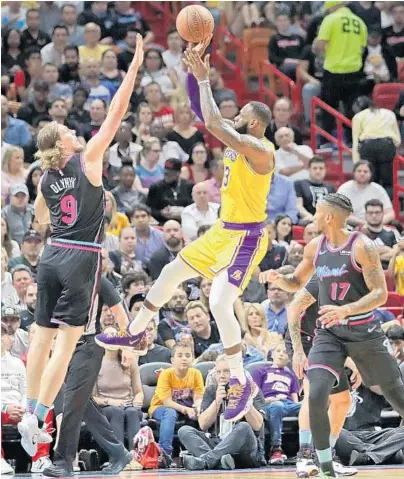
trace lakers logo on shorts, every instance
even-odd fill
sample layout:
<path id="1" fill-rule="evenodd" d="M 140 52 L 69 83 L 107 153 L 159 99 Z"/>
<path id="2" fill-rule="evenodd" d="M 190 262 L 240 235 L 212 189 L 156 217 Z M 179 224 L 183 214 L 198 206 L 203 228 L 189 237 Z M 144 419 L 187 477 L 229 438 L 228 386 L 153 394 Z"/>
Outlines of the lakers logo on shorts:
<path id="1" fill-rule="evenodd" d="M 235 272 L 231 274 L 231 278 L 237 281 L 240 281 L 242 277 L 243 273 L 242 271 L 238 270 L 235 271 Z"/>

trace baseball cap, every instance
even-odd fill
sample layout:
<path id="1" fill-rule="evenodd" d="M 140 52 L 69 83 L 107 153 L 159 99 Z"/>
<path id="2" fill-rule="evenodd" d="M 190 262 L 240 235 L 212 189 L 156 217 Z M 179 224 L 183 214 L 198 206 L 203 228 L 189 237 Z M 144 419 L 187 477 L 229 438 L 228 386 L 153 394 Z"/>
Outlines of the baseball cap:
<path id="1" fill-rule="evenodd" d="M 368 36 L 373 36 L 375 37 L 382 36 L 382 29 L 377 26 L 371 26 L 373 27 L 369 27 L 368 32 Z"/>
<path id="2" fill-rule="evenodd" d="M 19 310 L 17 310 L 17 308 L 7 305 L 9 306 L 4 305 L 1 310 L 1 313 L 2 319 L 8 317 L 15 317 L 19 318 Z"/>
<path id="3" fill-rule="evenodd" d="M 29 230 L 24 234 L 22 242 L 23 241 L 30 241 L 34 240 L 40 242 L 42 242 L 42 238 L 40 234 L 37 231 L 33 230 Z"/>
<path id="4" fill-rule="evenodd" d="M 348 2 L 340 1 L 326 1 L 325 0 L 324 5 L 325 10 L 327 10 L 336 6 L 338 6 L 346 3 Z"/>
<path id="5" fill-rule="evenodd" d="M 49 90 L 49 86 L 48 82 L 47 82 L 43 80 L 37 80 L 36 82 L 35 80 L 34 87 L 33 85 L 34 90 Z"/>
<path id="6" fill-rule="evenodd" d="M 134 304 L 140 302 L 144 302 L 146 298 L 146 294 L 144 293 L 135 293 L 131 298 L 129 304 L 129 311 L 131 311 Z"/>
<path id="7" fill-rule="evenodd" d="M 27 186 L 24 183 L 20 183 L 15 185 L 10 189 L 10 194 L 13 196 L 18 194 L 19 193 L 23 193 L 27 195 L 28 197 L 29 193 Z"/>
<path id="8" fill-rule="evenodd" d="M 170 158 L 172 159 L 168 159 L 165 163 L 165 168 L 166 170 L 175 171 L 181 171 L 182 165 L 182 161 L 176 158 Z"/>

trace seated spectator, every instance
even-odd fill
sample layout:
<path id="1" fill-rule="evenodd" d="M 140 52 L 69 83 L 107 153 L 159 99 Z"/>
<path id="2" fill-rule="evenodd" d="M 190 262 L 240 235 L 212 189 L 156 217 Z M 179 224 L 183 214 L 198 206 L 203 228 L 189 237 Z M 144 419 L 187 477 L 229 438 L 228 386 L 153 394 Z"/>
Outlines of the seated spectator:
<path id="1" fill-rule="evenodd" d="M 152 138 L 150 131 L 153 120 L 153 113 L 152 109 L 149 104 L 145 102 L 141 102 L 138 106 L 136 110 L 135 117 L 135 123 L 132 129 L 133 139 L 137 144 L 142 146 L 148 141 Z M 152 88 L 153 91 L 152 86 L 148 88 Z"/>
<path id="2" fill-rule="evenodd" d="M 125 304 L 129 307 L 130 301 L 133 295 L 138 294 L 144 294 L 147 290 L 148 280 L 148 276 L 142 271 L 130 271 L 124 274 L 122 278 L 122 286 L 124 297 Z"/>
<path id="3" fill-rule="evenodd" d="M 298 215 L 298 210 L 296 204 L 297 203 L 295 190 L 293 182 L 285 176 L 277 173 L 273 173 L 270 190 L 267 197 L 267 207 L 266 212 L 268 221 L 274 221 L 277 215 L 286 215 L 292 218 L 293 223 L 297 223 Z"/>
<path id="4" fill-rule="evenodd" d="M 277 33 L 271 37 L 269 44 L 269 61 L 275 65 L 281 72 L 293 79 L 296 79 L 296 69 L 299 62 L 299 58 L 304 44 L 303 38 L 298 35 L 290 33 L 291 22 L 289 16 L 283 13 L 279 13 L 276 17 L 276 23 Z"/>
<path id="5" fill-rule="evenodd" d="M 87 124 L 81 126 L 82 135 L 87 143 L 97 134 L 102 124 L 105 120 L 107 113 L 107 105 L 104 100 L 100 99 L 96 99 L 92 100 L 86 100 L 91 101 L 89 110 L 90 118 L 90 122 Z"/>
<path id="6" fill-rule="evenodd" d="M 52 102 L 57 99 L 62 99 L 68 102 L 69 106 L 71 105 L 73 93 L 71 87 L 67 84 L 60 83 L 58 80 L 59 78 L 59 73 L 58 69 L 56 65 L 51 63 L 47 63 L 44 65 L 42 78 L 49 86 L 49 93 L 47 98 L 48 102 Z M 30 93 L 28 97 L 30 99 Z"/>
<path id="7" fill-rule="evenodd" d="M 275 229 L 273 223 L 268 223 L 266 227 L 268 231 L 268 246 L 267 251 L 264 257 L 259 266 L 260 271 L 266 271 L 269 269 L 277 269 L 284 265 L 287 259 L 287 250 L 284 246 L 280 245 L 274 240 L 275 236 Z"/>
<path id="8" fill-rule="evenodd" d="M 2 215 L 6 221 L 9 229 L 10 238 L 20 244 L 31 223 L 34 212 L 33 205 L 28 204 L 29 198 L 29 194 L 27 186 L 22 183 L 13 186 L 10 191 L 10 204 L 4 207 L 2 211 Z"/>
<path id="9" fill-rule="evenodd" d="M 130 165 L 123 165 L 119 170 L 119 185 L 113 189 L 112 193 L 116 201 L 118 210 L 122 212 L 129 213 L 137 204 L 145 202 L 145 196 L 134 188 L 136 175 L 134 168 Z"/>
<path id="10" fill-rule="evenodd" d="M 200 371 L 191 367 L 194 357 L 192 349 L 189 345 L 181 343 L 177 343 L 172 351 L 171 360 L 173 367 L 163 370 L 159 376 L 155 393 L 152 399 L 149 411 L 149 415 L 160 422 L 160 426 L 159 443 L 162 449 L 171 457 L 173 449 L 172 445 L 174 436 L 175 425 L 179 414 L 191 420 L 196 420 L 199 412 L 204 391 L 204 385 L 202 375 Z"/>
<path id="11" fill-rule="evenodd" d="M 400 236 L 395 228 L 386 228 L 383 224 L 384 209 L 383 204 L 379 199 L 375 199 L 365 202 L 365 217 L 366 223 L 362 228 L 362 230 L 375 244 L 379 253 L 383 268 L 386 270 L 393 255 L 393 248 L 400 239 Z"/>
<path id="12" fill-rule="evenodd" d="M 2 67 L 5 67 L 7 74 L 13 77 L 17 71 L 23 68 L 24 64 L 24 56 L 21 50 L 21 35 L 19 31 L 13 28 L 6 31 L 2 37 L 2 56 L 1 63 Z"/>
<path id="13" fill-rule="evenodd" d="M 78 47 L 70 45 L 70 46 L 65 47 L 64 53 L 65 59 L 64 63 L 60 66 L 59 71 L 59 78 L 61 82 L 68 84 L 73 89 L 80 85 L 81 81 L 79 67 L 79 54 Z"/>
<path id="14" fill-rule="evenodd" d="M 214 159 L 210 164 L 210 170 L 211 178 L 205 181 L 205 184 L 207 184 L 209 189 L 209 201 L 219 204 L 221 203 L 221 196 L 220 189 L 223 181 L 224 171 L 224 164 L 223 159 Z"/>
<path id="15" fill-rule="evenodd" d="M 12 277 L 11 273 L 7 271 L 7 267 L 9 258 L 6 249 L 2 245 L 1 252 L 1 298 L 2 304 L 10 305 L 17 304 L 19 300 L 17 293 L 13 285 Z"/>
<path id="16" fill-rule="evenodd" d="M 24 302 L 26 307 L 27 308 L 19 312 L 20 322 L 20 328 L 25 331 L 29 331 L 31 325 L 35 322 L 34 315 L 36 307 L 37 297 L 37 284 L 33 282 L 27 286 L 26 291 Z"/>
<path id="17" fill-rule="evenodd" d="M 23 149 L 17 146 L 9 147 L 4 155 L 2 162 L 2 173 L 1 177 L 2 181 L 2 199 L 4 202 L 8 201 L 12 187 L 25 182 L 26 173 L 24 167 L 24 153 Z"/>
<path id="18" fill-rule="evenodd" d="M 24 121 L 29 124 L 33 126 L 34 121 L 44 115 L 48 114 L 49 105 L 48 101 L 49 89 L 49 85 L 45 81 L 41 80 L 37 80 L 33 85 L 33 102 L 27 102 L 22 104 L 17 113 L 17 118 Z"/>
<path id="19" fill-rule="evenodd" d="M 291 218 L 286 215 L 279 215 L 275 218 L 274 227 L 274 241 L 279 245 L 284 246 L 288 250 L 290 246 L 292 239 L 292 228 L 293 224 Z"/>
<path id="20" fill-rule="evenodd" d="M 182 167 L 181 174 L 181 178 L 192 181 L 194 183 L 202 182 L 210 178 L 209 163 L 208 154 L 206 146 L 202 143 L 196 143 L 191 147 L 189 159 L 186 164 Z"/>
<path id="21" fill-rule="evenodd" d="M 161 51 L 151 48 L 145 53 L 144 63 L 145 69 L 141 85 L 143 88 L 151 83 L 156 83 L 160 86 L 162 93 L 166 98 L 170 98 L 174 88 L 174 86 L 170 78 L 165 64 L 162 55 Z"/>
<path id="22" fill-rule="evenodd" d="M 147 199 L 147 204 L 151 209 L 153 217 L 161 224 L 170 219 L 180 220 L 182 212 L 184 208 L 192 203 L 192 192 L 193 184 L 191 181 L 180 179 L 182 164 L 180 160 L 174 158 L 166 161 L 165 163 L 164 176 L 163 180 L 151 185 Z"/>
<path id="23" fill-rule="evenodd" d="M 359 97 L 355 104 L 360 111 L 352 118 L 352 136 L 353 140 L 352 153 L 354 164 L 360 159 L 369 161 L 372 167 L 374 182 L 384 187 L 391 198 L 393 189 L 393 165 L 396 152 L 396 148 L 401 142 L 400 133 L 395 115 L 391 110 L 377 107 L 370 98 L 364 97 Z"/>
<path id="24" fill-rule="evenodd" d="M 112 262 L 106 249 L 102 247 L 101 252 L 101 271 L 104 276 L 111 282 L 118 293 L 123 298 L 123 293 L 121 280 L 122 276 L 116 273 L 113 268 L 114 266 Z"/>
<path id="25" fill-rule="evenodd" d="M 326 166 L 325 161 L 322 157 L 314 156 L 308 161 L 308 178 L 295 181 L 294 185 L 297 198 L 297 205 L 300 217 L 299 224 L 304 225 L 313 221 L 313 219 L 318 201 L 328 194 L 336 192 L 334 186 L 324 182 L 326 174 Z"/>
<path id="26" fill-rule="evenodd" d="M 64 52 L 66 47 L 69 43 L 69 33 L 67 27 L 63 25 L 55 25 L 52 31 L 52 42 L 44 46 L 41 50 L 42 65 L 51 64 L 58 68 L 64 63 Z"/>
<path id="27" fill-rule="evenodd" d="M 171 351 L 166 347 L 156 343 L 157 339 L 157 327 L 154 319 L 148 325 L 146 329 L 146 336 L 147 340 L 148 350 L 147 354 L 139 357 L 139 365 L 156 362 L 171 363 Z M 133 298 L 131 299 L 135 298 L 136 294 Z"/>
<path id="28" fill-rule="evenodd" d="M 77 123 L 69 119 L 68 118 L 68 103 L 65 99 L 57 98 L 51 102 L 49 113 L 51 120 L 56 122 L 62 125 L 66 125 L 68 128 L 76 131 L 76 135 L 80 143 L 84 146 L 85 142 L 84 135 L 82 127 Z"/>
<path id="29" fill-rule="evenodd" d="M 160 140 L 155 137 L 150 137 L 150 139 L 144 142 L 142 154 L 142 160 L 140 165 L 136 167 L 136 173 L 141 183 L 142 190 L 144 194 L 148 194 L 151 185 L 157 183 L 162 180 L 164 176 L 164 172 L 163 167 L 159 164 L 162 150 Z M 140 147 L 136 145 L 138 149 Z"/>
<path id="30" fill-rule="evenodd" d="M 360 2 L 350 2 L 349 7 L 351 11 L 362 19 L 368 28 L 368 31 L 376 27 L 380 28 L 381 22 L 381 13 L 378 7 L 371 2 L 362 1 Z"/>
<path id="31" fill-rule="evenodd" d="M 228 99 L 230 100 L 224 100 L 219 103 L 219 109 L 221 114 L 224 119 L 228 119 L 229 120 L 234 121 L 235 117 L 238 115 L 239 109 L 236 102 L 234 100 Z"/>
<path id="32" fill-rule="evenodd" d="M 265 312 L 267 320 L 267 331 L 277 333 L 283 336 L 286 330 L 287 324 L 287 314 L 286 307 L 289 301 L 289 294 L 283 291 L 274 284 L 270 283 L 267 290 L 268 295 L 268 299 L 261 304 Z"/>
<path id="33" fill-rule="evenodd" d="M 354 165 L 353 170 L 353 179 L 344 183 L 338 188 L 337 192 L 343 194 L 349 198 L 353 207 L 353 212 L 348 219 L 348 223 L 352 225 L 361 227 L 366 224 L 365 215 L 365 205 L 367 201 L 377 198 L 383 203 L 384 212 L 383 219 L 383 224 L 388 224 L 395 219 L 395 213 L 390 199 L 386 191 L 383 187 L 372 181 L 372 171 L 369 161 L 361 160 Z"/>
<path id="34" fill-rule="evenodd" d="M 171 131 L 174 125 L 174 109 L 164 103 L 163 99 L 163 95 L 162 88 L 159 83 L 152 81 L 147 84 L 144 88 L 144 96 L 152 111 L 153 117 L 153 122 L 159 124 L 163 126 L 165 131 L 167 132 Z"/>
<path id="35" fill-rule="evenodd" d="M 61 7 L 61 25 L 63 25 L 67 28 L 69 35 L 69 44 L 75 46 L 84 45 L 85 42 L 84 37 L 84 27 L 77 24 L 78 15 L 76 6 L 73 4 L 66 4 Z"/>
<path id="36" fill-rule="evenodd" d="M 372 93 L 374 85 L 379 83 L 394 82 L 397 78 L 397 63 L 390 47 L 381 44 L 382 38 L 382 31 L 379 25 L 368 30 L 368 35 L 367 46 L 364 50 L 363 55 L 363 69 L 366 76 L 366 93 L 370 95 Z"/>
<path id="37" fill-rule="evenodd" d="M 300 264 L 303 258 L 304 246 L 299 243 L 295 242 L 294 241 L 289 250 L 287 264 L 292 266 L 295 268 Z"/>
<path id="38" fill-rule="evenodd" d="M 182 38 L 176 29 L 172 28 L 168 30 L 166 38 L 167 42 L 168 49 L 162 53 L 163 60 L 165 64 L 168 69 L 174 69 L 179 77 L 185 79 L 185 76 L 183 72 L 183 64 L 182 60 L 183 56 L 184 42 Z"/>
<path id="39" fill-rule="evenodd" d="M 42 79 L 42 61 L 40 51 L 35 47 L 31 47 L 24 52 L 24 60 L 23 67 L 15 73 L 14 79 L 14 83 L 17 95 L 17 99 L 24 101 L 26 100 L 29 92 L 32 92 L 33 85 L 38 81 Z"/>
<path id="40" fill-rule="evenodd" d="M 131 7 L 131 2 L 123 1 L 114 5 L 115 14 L 113 18 L 113 23 L 110 29 L 110 33 L 114 41 L 119 43 L 124 39 L 128 28 L 136 28 L 136 31 L 142 35 L 145 47 L 146 45 L 148 49 L 154 38 L 154 34 L 140 12 Z"/>
<path id="41" fill-rule="evenodd" d="M 307 223 L 304 229 L 303 237 L 303 241 L 307 244 L 320 233 L 317 232 L 317 229 L 314 223 Z"/>
<path id="42" fill-rule="evenodd" d="M 216 323 L 210 320 L 209 312 L 205 305 L 200 301 L 192 301 L 185 307 L 185 313 L 192 336 L 194 344 L 195 356 L 197 358 L 213 344 L 221 343 L 219 332 Z"/>
<path id="43" fill-rule="evenodd" d="M 41 48 L 52 41 L 50 36 L 44 30 L 40 29 L 41 24 L 40 19 L 39 11 L 35 8 L 27 9 L 26 16 L 26 24 L 27 28 L 21 32 L 21 47 L 24 52 L 30 47 Z"/>
<path id="44" fill-rule="evenodd" d="M 404 296 L 404 239 L 403 234 L 398 241 L 398 242 L 393 248 L 393 254 L 390 260 L 388 269 L 388 273 L 390 277 L 395 278 L 396 284 L 396 292 L 403 296 Z"/>
<path id="45" fill-rule="evenodd" d="M 91 118 L 89 113 L 84 107 L 87 103 L 90 91 L 86 86 L 79 84 L 75 89 L 73 95 L 73 102 L 71 110 L 68 116 L 68 120 L 74 121 L 80 125 L 85 125 L 91 123 Z"/>
<path id="46" fill-rule="evenodd" d="M 138 32 L 134 27 L 128 27 L 126 31 L 125 42 L 125 46 L 123 50 L 118 54 L 118 66 L 120 70 L 127 72 L 130 65 L 133 59 L 136 48 L 136 36 Z"/>
<path id="47" fill-rule="evenodd" d="M 28 332 L 21 328 L 21 321 L 19 315 L 20 311 L 16 308 L 11 306 L 3 306 L 1 311 L 2 321 L 8 328 L 11 344 L 9 351 L 12 356 L 19 358 L 27 353 L 29 344 L 28 341 Z"/>
<path id="48" fill-rule="evenodd" d="M 106 191 L 110 191 L 116 187 L 118 183 L 119 179 L 119 168 L 112 166 L 109 161 L 110 155 L 110 150 L 111 149 L 107 148 L 104 153 L 103 158 L 103 163 L 102 178 L 103 186 Z"/>
<path id="49" fill-rule="evenodd" d="M 109 227 L 107 228 L 107 232 L 116 235 L 114 236 L 119 236 L 121 229 L 130 225 L 128 217 L 124 214 L 117 211 L 117 206 L 115 198 L 111 192 L 107 191 L 105 193 L 105 213 L 111 215 L 111 219 Z"/>
<path id="50" fill-rule="evenodd" d="M 94 388 L 93 397 L 94 401 L 100 406 L 103 413 L 109 421 L 112 429 L 119 441 L 124 445 L 126 432 L 129 446 L 133 444 L 133 439 L 140 429 L 140 423 L 142 420 L 142 414 L 141 410 L 144 400 L 138 365 L 134 361 L 129 367 L 125 364 L 120 351 L 105 350 L 104 356 L 99 374 Z M 105 330 L 111 335 L 117 335 L 118 331 L 113 327 L 109 326 Z"/>
<path id="51" fill-rule="evenodd" d="M 163 238 L 165 243 L 164 246 L 154 252 L 147 264 L 149 275 L 154 282 L 157 279 L 165 265 L 171 262 L 182 248 L 184 244 L 183 239 L 183 235 L 180 224 L 175 220 L 168 220 L 163 227 Z"/>
<path id="52" fill-rule="evenodd" d="M 16 293 L 15 302 L 10 304 L 11 306 L 16 308 L 20 311 L 26 308 L 25 302 L 26 292 L 27 286 L 33 282 L 32 274 L 30 270 L 27 266 L 23 265 L 17 265 L 11 272 L 12 284 L 14 288 Z M 9 299 L 14 299 L 13 297 Z"/>
<path id="53" fill-rule="evenodd" d="M 282 446 L 282 421 L 283 417 L 298 416 L 301 405 L 298 401 L 298 395 L 300 387 L 298 380 L 293 371 L 286 367 L 289 361 L 284 344 L 279 344 L 274 350 L 272 354 L 273 364 L 255 369 L 253 373 L 253 379 L 262 391 L 266 404 L 264 408 L 267 415 L 270 433 L 270 464 L 277 465 L 284 465 L 284 460 Z"/>
<path id="54" fill-rule="evenodd" d="M 147 263 L 155 252 L 164 247 L 163 233 L 158 229 L 150 227 L 151 213 L 149 208 L 145 205 L 140 204 L 135 206 L 130 215 L 131 223 L 136 233 L 136 247 L 135 252 L 138 259 L 144 263 Z"/>
<path id="55" fill-rule="evenodd" d="M 45 32 L 50 32 L 60 21 L 60 17 L 61 15 L 60 8 L 53 2 L 49 3 L 40 3 L 38 8 L 40 13 L 40 23 Z"/>
<path id="56" fill-rule="evenodd" d="M 195 184 L 192 190 L 192 198 L 195 202 L 184 208 L 181 214 L 181 222 L 185 238 L 189 241 L 196 240 L 198 228 L 203 225 L 212 225 L 218 218 L 218 212 L 220 205 L 209 201 L 209 189 L 205 182 Z"/>
<path id="57" fill-rule="evenodd" d="M 275 134 L 275 141 L 279 148 L 275 153 L 276 168 L 276 172 L 282 175 L 287 176 L 294 181 L 299 180 L 308 179 L 309 175 L 308 168 L 310 159 L 313 157 L 313 150 L 307 145 L 297 145 L 294 141 L 294 134 L 292 128 L 282 127 L 277 130 Z"/>
<path id="58" fill-rule="evenodd" d="M 223 413 L 227 405 L 228 388 L 230 376 L 230 371 L 228 361 L 225 355 L 217 356 L 215 371 L 215 382 L 206 388 L 202 401 L 201 410 L 198 420 L 202 432 L 191 426 L 182 426 L 178 432 L 179 439 L 188 452 L 183 458 L 184 467 L 189 470 L 251 468 L 259 467 L 265 462 L 262 437 L 264 420 L 263 413 L 264 401 L 260 391 L 255 398 L 249 410 L 240 422 L 232 423 L 223 419 Z"/>
<path id="59" fill-rule="evenodd" d="M 282 341 L 282 336 L 276 332 L 268 332 L 266 316 L 265 312 L 261 304 L 257 303 L 245 303 L 245 315 L 246 333 L 243 339 L 249 345 L 254 346 L 257 350 L 261 352 L 264 358 L 267 358 L 268 354 L 273 348 L 275 345 Z"/>
<path id="60" fill-rule="evenodd" d="M 267 128 L 265 132 L 265 137 L 272 142 L 275 146 L 275 148 L 278 148 L 275 141 L 275 134 L 278 129 L 282 127 L 287 127 L 292 129 L 294 133 L 294 141 L 300 146 L 303 142 L 303 138 L 299 130 L 294 126 L 290 124 L 293 112 L 293 108 L 292 103 L 290 99 L 285 97 L 281 97 L 274 104 L 272 112 L 273 112 L 273 119 L 270 124 Z"/>
<path id="61" fill-rule="evenodd" d="M 335 447 L 336 453 L 343 463 L 355 466 L 363 465 L 396 464 L 402 464 L 402 449 L 404 445 L 404 427 L 388 428 L 381 428 L 381 413 L 386 403 L 379 387 L 375 386 L 368 388 L 363 384 L 351 394 L 353 403 Z"/>
<path id="62" fill-rule="evenodd" d="M 24 29 L 26 25 L 25 23 L 26 13 L 26 8 L 22 7 L 19 2 L 11 2 L 6 5 L 2 6 L 1 10 L 2 26 L 3 28 L 10 29 L 14 28 L 20 31 Z"/>
<path id="63" fill-rule="evenodd" d="M 135 251 L 136 245 L 136 235 L 133 229 L 129 225 L 128 227 L 122 228 L 119 235 L 119 250 L 110 253 L 110 258 L 114 265 L 114 270 L 119 274 L 125 274 L 131 271 L 143 271 L 142 264 L 136 257 Z"/>
<path id="64" fill-rule="evenodd" d="M 237 97 L 236 93 L 232 90 L 224 87 L 224 83 L 220 73 L 216 67 L 211 65 L 209 73 L 209 78 L 210 84 L 215 102 L 218 104 L 225 100 L 233 100 L 237 105 Z"/>
<path id="65" fill-rule="evenodd" d="M 404 59 L 404 6 L 401 2 L 397 2 L 392 4 L 391 8 L 391 12 L 393 21 L 392 25 L 387 27 L 383 29 L 383 42 L 390 47 L 394 56 L 398 59 Z"/>
<path id="66" fill-rule="evenodd" d="M 160 314 L 161 314 L 162 318 L 158 325 L 158 334 L 164 342 L 164 345 L 170 349 L 174 347 L 175 343 L 179 341 L 179 337 L 182 332 L 190 332 L 186 314 L 185 313 L 186 306 L 188 305 L 188 300 L 186 292 L 182 285 L 177 288 L 172 297 Z"/>
<path id="67" fill-rule="evenodd" d="M 192 125 L 193 116 L 191 108 L 185 104 L 176 109 L 174 117 L 175 122 L 173 129 L 166 137 L 168 141 L 176 141 L 180 146 L 184 152 L 192 156 L 192 151 L 195 145 L 204 144 L 204 136 L 196 127 Z"/>
<path id="68" fill-rule="evenodd" d="M 101 83 L 100 78 L 100 62 L 94 60 L 90 60 L 83 64 L 83 69 L 85 72 L 85 79 L 86 77 L 85 85 L 90 89 L 90 93 L 87 102 L 87 108 L 88 110 L 95 99 L 104 101 L 107 106 L 111 103 L 111 95 L 109 89 Z"/>
<path id="69" fill-rule="evenodd" d="M 117 54 L 112 50 L 107 50 L 102 54 L 101 63 L 101 71 L 100 78 L 101 84 L 109 89 L 112 100 L 119 87 L 122 83 L 124 76 L 124 72 L 118 69 L 118 61 Z"/>
<path id="70" fill-rule="evenodd" d="M 13 118 L 9 113 L 9 109 L 8 100 L 3 94 L 1 97 L 1 112 L 2 130 L 4 130 L 4 137 L 2 137 L 2 140 L 9 145 L 24 146 L 30 142 L 31 136 L 29 131 L 28 124 L 21 120 Z"/>
<path id="71" fill-rule="evenodd" d="M 94 23 L 98 25 L 101 29 L 100 33 L 100 37 L 104 41 L 108 41 L 113 40 L 109 37 L 110 29 L 113 23 L 109 10 L 108 2 L 102 1 L 91 2 L 89 9 L 84 9 L 79 15 L 78 20 L 78 24 L 84 26 L 90 23 Z"/>
<path id="72" fill-rule="evenodd" d="M 118 237 L 111 233 L 107 231 L 110 226 L 111 220 L 111 215 L 107 213 L 104 213 L 104 238 L 102 242 L 102 246 L 107 252 L 111 252 L 119 249 L 119 241 Z"/>
<path id="73" fill-rule="evenodd" d="M 6 251 L 8 258 L 12 259 L 20 256 L 20 248 L 17 242 L 11 239 L 10 236 L 7 223 L 4 217 L 2 215 L 1 220 L 1 245 Z"/>
<path id="74" fill-rule="evenodd" d="M 22 265 L 27 266 L 30 270 L 32 274 L 33 278 L 35 278 L 37 273 L 40 257 L 44 244 L 41 235 L 34 230 L 31 230 L 26 232 L 22 240 L 21 247 L 21 256 L 11 259 L 8 265 L 8 269 L 11 271 L 14 267 L 18 265 Z"/>
<path id="75" fill-rule="evenodd" d="M 95 23 L 91 22 L 85 25 L 84 30 L 84 35 L 85 45 L 80 45 L 79 47 L 80 63 L 87 63 L 91 61 L 96 62 L 100 62 L 102 55 L 105 51 L 109 49 L 109 45 L 103 45 L 99 43 L 101 36 L 101 30 L 100 26 Z"/>
<path id="76" fill-rule="evenodd" d="M 215 320 L 210 310 L 209 303 L 209 298 L 211 290 L 212 283 L 212 279 L 206 278 L 201 277 L 200 279 L 199 288 L 200 292 L 199 293 L 199 299 L 208 311 L 211 320 Z"/>
<path id="77" fill-rule="evenodd" d="M 50 235 L 50 226 L 49 224 L 45 224 L 39 223 L 38 219 L 34 216 L 32 219 L 31 226 L 31 230 L 35 231 L 41 238 L 43 243 L 45 244 Z"/>

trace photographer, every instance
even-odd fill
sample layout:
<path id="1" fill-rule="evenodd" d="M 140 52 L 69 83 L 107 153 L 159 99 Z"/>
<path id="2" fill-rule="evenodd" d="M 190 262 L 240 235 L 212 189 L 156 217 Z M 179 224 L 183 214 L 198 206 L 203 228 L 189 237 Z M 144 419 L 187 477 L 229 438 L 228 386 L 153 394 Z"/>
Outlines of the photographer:
<path id="1" fill-rule="evenodd" d="M 208 386 L 203 397 L 199 419 L 199 425 L 202 431 L 189 426 L 182 426 L 178 432 L 179 438 L 189 454 L 183 457 L 184 467 L 189 470 L 220 469 L 251 468 L 260 467 L 265 462 L 262 444 L 264 416 L 263 411 L 265 404 L 262 394 L 258 393 L 245 417 L 245 421 L 234 423 L 224 420 L 223 415 L 227 402 L 230 374 L 229 364 L 225 355 L 217 357 L 215 371 L 217 385 Z"/>

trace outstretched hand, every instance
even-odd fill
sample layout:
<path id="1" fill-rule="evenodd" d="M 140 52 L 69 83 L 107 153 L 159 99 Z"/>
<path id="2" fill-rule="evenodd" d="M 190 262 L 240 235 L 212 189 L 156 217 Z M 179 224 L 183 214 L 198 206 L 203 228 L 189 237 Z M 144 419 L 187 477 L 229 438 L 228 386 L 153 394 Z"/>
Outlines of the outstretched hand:
<path id="1" fill-rule="evenodd" d="M 136 36 L 136 49 L 131 65 L 131 67 L 138 69 L 142 66 L 144 59 L 144 45 L 142 36 L 138 33 Z"/>
<path id="2" fill-rule="evenodd" d="M 184 53 L 184 57 L 183 60 L 185 64 L 198 81 L 207 80 L 209 79 L 209 74 L 210 66 L 209 61 L 210 55 L 206 55 L 203 61 L 201 56 L 202 56 L 209 43 L 206 40 L 195 46 L 189 46 Z"/>

